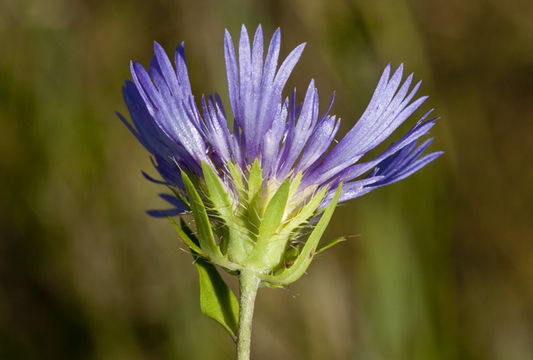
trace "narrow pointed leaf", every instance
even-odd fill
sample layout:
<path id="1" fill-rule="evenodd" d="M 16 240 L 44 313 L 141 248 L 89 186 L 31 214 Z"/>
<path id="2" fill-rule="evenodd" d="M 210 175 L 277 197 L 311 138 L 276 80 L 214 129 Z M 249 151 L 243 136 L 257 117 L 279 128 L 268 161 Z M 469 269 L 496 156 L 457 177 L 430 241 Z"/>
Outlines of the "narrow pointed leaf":
<path id="1" fill-rule="evenodd" d="M 182 203 L 188 212 L 189 210 L 190 212 L 190 204 L 183 194 L 176 189 L 172 187 L 169 186 L 169 188 L 174 194 Z"/>
<path id="2" fill-rule="evenodd" d="M 289 180 L 286 180 L 278 189 L 268 204 L 261 222 L 259 230 L 258 243 L 262 241 L 268 241 L 269 239 L 280 226 L 282 221 L 284 212 L 286 207 L 289 193 L 289 186 L 290 188 Z"/>
<path id="3" fill-rule="evenodd" d="M 283 231 L 289 233 L 295 230 L 299 226 L 301 225 L 314 215 L 316 210 L 324 198 L 326 193 L 328 189 L 325 187 L 319 191 L 296 215 L 292 217 L 285 227 Z"/>
<path id="4" fill-rule="evenodd" d="M 289 193 L 291 197 L 293 197 L 298 189 L 299 186 L 303 177 L 303 172 L 301 171 L 299 171 L 293 179 L 290 186 L 290 189 Z"/>
<path id="5" fill-rule="evenodd" d="M 262 170 L 258 159 L 255 159 L 250 169 L 248 179 L 248 192 L 247 201 L 248 203 L 242 216 L 249 225 L 249 229 L 248 236 L 251 242 L 255 242 L 263 211 L 260 201 L 260 194 L 263 181 L 262 174 Z"/>
<path id="6" fill-rule="evenodd" d="M 191 181 L 185 172 L 181 173 L 186 192 L 189 199 L 191 208 L 196 224 L 200 246 L 203 251 L 208 257 L 215 258 L 221 258 L 222 255 L 218 246 L 215 241 L 211 226 L 208 218 L 206 209 L 199 195 Z"/>
<path id="7" fill-rule="evenodd" d="M 244 185 L 242 176 L 239 170 L 235 165 L 235 164 L 230 161 L 226 164 L 229 170 L 231 176 L 233 180 L 239 189 L 244 189 Z"/>
<path id="8" fill-rule="evenodd" d="M 291 267 L 283 271 L 277 275 L 266 275 L 261 279 L 269 283 L 286 285 L 295 281 L 303 275 L 310 264 L 316 252 L 317 246 L 330 220 L 339 199 L 342 189 L 342 182 L 338 188 L 331 202 L 327 207 L 305 244 L 300 254 Z"/>
<path id="9" fill-rule="evenodd" d="M 197 258 L 195 264 L 199 274 L 200 290 L 200 304 L 202 313 L 215 320 L 225 328 L 235 342 L 238 329 L 239 306 L 237 298 L 221 277 L 215 266 L 200 258 Z"/>
<path id="10" fill-rule="evenodd" d="M 214 171 L 206 162 L 202 162 L 202 167 L 204 175 L 205 181 L 209 194 L 209 198 L 212 202 L 214 207 L 226 221 L 234 217 L 232 209 L 232 203 L 226 189 L 224 187 L 217 175 Z"/>
<path id="11" fill-rule="evenodd" d="M 190 227 L 187 225 L 183 218 L 180 218 L 180 226 L 184 232 L 192 241 L 195 245 L 196 244 L 199 248 L 200 244 L 197 238 Z"/>
<path id="12" fill-rule="evenodd" d="M 248 201 L 251 203 L 261 189 L 262 181 L 263 181 L 262 176 L 262 170 L 258 159 L 256 158 L 253 163 L 250 170 L 249 174 L 248 185 Z"/>
<path id="13" fill-rule="evenodd" d="M 168 219 L 174 227 L 178 233 L 179 236 L 189 248 L 197 254 L 199 255 L 203 255 L 203 252 L 198 246 L 184 231 L 175 221 L 174 219 L 169 216 L 167 216 Z"/>
<path id="14" fill-rule="evenodd" d="M 316 255 L 332 247 L 337 244 L 346 240 L 346 238 L 342 236 L 340 237 L 339 237 L 321 244 L 320 244 L 315 252 L 315 256 Z"/>
<path id="15" fill-rule="evenodd" d="M 285 246 L 286 241 L 279 241 L 276 237 L 278 230 L 281 226 L 288 198 L 290 186 L 289 180 L 286 180 L 278 189 L 268 204 L 260 224 L 259 231 L 255 246 L 252 254 L 249 259 L 249 263 L 261 266 L 270 267 L 278 263 L 282 252 L 277 250 L 282 250 Z"/>

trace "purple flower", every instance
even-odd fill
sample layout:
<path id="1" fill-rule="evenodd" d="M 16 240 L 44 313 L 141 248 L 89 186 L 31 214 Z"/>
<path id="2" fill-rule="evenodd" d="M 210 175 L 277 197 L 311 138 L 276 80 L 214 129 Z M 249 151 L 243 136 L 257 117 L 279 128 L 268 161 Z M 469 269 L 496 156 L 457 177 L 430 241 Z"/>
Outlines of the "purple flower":
<path id="1" fill-rule="evenodd" d="M 293 69 L 302 54 L 305 44 L 298 45 L 278 67 L 280 47 L 280 30 L 275 30 L 265 55 L 261 25 L 257 29 L 251 46 L 247 30 L 242 26 L 237 55 L 229 32 L 225 32 L 224 49 L 231 113 L 226 111 L 218 94 L 201 97 L 200 102 L 192 95 L 185 58 L 183 42 L 175 52 L 174 67 L 161 46 L 154 42 L 154 56 L 147 71 L 138 62 L 131 62 L 132 82 L 128 80 L 123 88 L 123 95 L 134 126 L 119 114 L 120 119 L 152 155 L 154 165 L 163 180 L 157 180 L 145 175 L 149 180 L 170 186 L 179 192 L 185 188 L 179 171 L 183 170 L 203 180 L 202 161 L 213 168 L 228 192 L 235 199 L 239 190 L 232 178 L 228 164 L 232 164 L 246 181 L 253 162 L 257 159 L 261 167 L 263 182 L 272 195 L 287 178 L 291 182 L 298 178 L 298 193 L 310 195 L 293 207 L 302 206 L 318 190 L 328 188 L 320 207 L 327 207 L 340 183 L 344 182 L 339 201 L 346 201 L 407 177 L 438 157 L 442 151 L 422 155 L 433 139 L 417 144 L 419 138 L 427 134 L 437 119 L 426 120 L 431 111 L 427 112 L 407 133 L 374 159 L 361 161 L 364 155 L 384 141 L 421 106 L 427 97 L 415 97 L 420 85 L 420 81 L 412 87 L 412 74 L 402 81 L 403 65 L 399 66 L 392 74 L 390 65 L 385 68 L 367 108 L 349 132 L 335 144 L 334 140 L 339 127 L 339 118 L 329 114 L 333 99 L 325 112 L 319 112 L 318 92 L 312 79 L 301 103 L 297 102 L 295 90 L 289 98 L 284 98 L 282 92 Z M 176 215 L 185 209 L 176 197 L 162 194 L 174 207 L 170 210 L 149 212 L 153 216 Z M 228 120 L 233 120 L 233 130 L 228 129 Z"/>

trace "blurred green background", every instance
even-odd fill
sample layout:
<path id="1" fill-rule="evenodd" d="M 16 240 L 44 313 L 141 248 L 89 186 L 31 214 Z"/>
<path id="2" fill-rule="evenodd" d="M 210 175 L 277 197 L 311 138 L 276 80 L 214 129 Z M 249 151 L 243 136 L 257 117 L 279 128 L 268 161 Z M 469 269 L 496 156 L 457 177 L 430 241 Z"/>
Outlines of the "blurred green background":
<path id="1" fill-rule="evenodd" d="M 348 234 L 350 239 L 319 257 L 300 281 L 283 290 L 261 289 L 256 309 L 252 354 L 254 359 L 533 359 L 533 165 L 533 5 L 532 1 L 392 0 L 162 1 L 2 0 L 0 6 L 0 359 L 233 359 L 234 345 L 221 327 L 200 313 L 196 270 L 167 220 L 150 219 L 143 211 L 163 205 L 156 194 L 164 189 L 145 180 L 139 170 L 155 174 L 146 152 L 114 115 L 114 110 L 127 113 L 121 97 L 121 86 L 128 77 L 128 61 L 133 58 L 148 66 L 154 39 L 171 52 L 184 39 L 192 84 L 195 94 L 219 92 L 226 98 L 222 30 L 227 27 L 236 39 L 241 22 L 251 30 L 261 23 L 268 38 L 279 25 L 282 30 L 282 56 L 303 40 L 309 43 L 287 89 L 297 85 L 302 95 L 311 76 L 317 80 L 323 109 L 334 89 L 338 92 L 332 112 L 343 118 L 341 134 L 348 130 L 363 111 L 385 64 L 405 62 L 406 71 L 425 81 L 420 92 L 432 95 L 423 110 L 433 107 L 442 118 L 432 132 L 436 139 L 433 149 L 446 150 L 446 154 L 413 177 L 338 207 L 325 238 Z"/>

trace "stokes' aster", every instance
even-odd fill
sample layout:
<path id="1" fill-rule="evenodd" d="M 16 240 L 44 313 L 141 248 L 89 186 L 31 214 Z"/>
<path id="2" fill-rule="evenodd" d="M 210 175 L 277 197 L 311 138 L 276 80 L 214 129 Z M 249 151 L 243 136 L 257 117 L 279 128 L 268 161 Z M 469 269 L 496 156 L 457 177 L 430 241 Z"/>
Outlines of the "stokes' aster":
<path id="1" fill-rule="evenodd" d="M 138 62 L 131 62 L 132 82 L 128 80 L 122 90 L 134 126 L 121 116 L 122 121 L 152 155 L 154 164 L 163 180 L 156 180 L 144 174 L 152 181 L 167 185 L 173 190 L 173 195 L 161 194 L 174 207 L 169 210 L 148 212 L 155 216 L 177 215 L 187 210 L 193 213 L 197 229 L 196 236 L 182 224 L 177 230 L 195 254 L 230 271 L 253 269 L 262 284 L 276 286 L 288 284 L 303 274 L 314 254 L 319 251 L 318 242 L 336 204 L 362 195 L 374 189 L 400 180 L 412 174 L 439 156 L 441 151 L 422 155 L 433 139 L 417 144 L 418 139 L 428 133 L 436 119 L 425 120 L 431 111 L 422 117 L 405 135 L 374 159 L 360 162 L 364 155 L 388 138 L 428 97 L 415 97 L 421 82 L 411 87 L 412 74 L 402 81 L 403 68 L 401 64 L 391 75 L 391 67 L 387 66 L 364 113 L 347 134 L 334 144 L 340 120 L 329 112 L 333 99 L 325 112 L 319 112 L 318 91 L 311 79 L 302 103 L 297 102 L 295 90 L 289 98 L 283 98 L 282 91 L 306 44 L 297 46 L 278 67 L 280 47 L 280 30 L 276 30 L 264 55 L 262 28 L 258 27 L 251 45 L 247 29 L 242 26 L 237 54 L 229 32 L 225 32 L 224 49 L 231 114 L 224 109 L 219 95 L 202 97 L 198 103 L 192 94 L 185 59 L 183 43 L 175 51 L 175 69 L 160 44 L 154 43 L 155 54 L 147 72 Z M 306 242 L 299 238 L 300 230 L 311 224 L 311 219 L 319 219 Z M 231 131 L 228 122 L 234 123 Z"/>
<path id="2" fill-rule="evenodd" d="M 152 155 L 153 163 L 163 180 L 149 179 L 168 186 L 174 194 L 161 194 L 174 208 L 163 211 L 148 211 L 153 216 L 168 216 L 195 257 L 200 277 L 201 311 L 221 323 L 236 341 L 238 360 L 248 360 L 250 355 L 250 337 L 254 300 L 259 286 L 284 286 L 298 279 L 306 270 L 315 254 L 335 244 L 339 240 L 318 244 L 337 203 L 360 196 L 374 189 L 400 180 L 412 174 L 439 156 L 440 152 L 421 155 L 430 144 L 431 138 L 417 145 L 418 139 L 428 133 L 436 119 L 425 120 L 431 111 L 427 113 L 402 137 L 372 160 L 360 161 L 365 154 L 387 139 L 427 98 L 415 98 L 420 82 L 411 87 L 412 74 L 402 81 L 402 65 L 391 74 L 391 67 L 387 66 L 363 115 L 338 143 L 334 143 L 340 120 L 329 114 L 333 99 L 325 112 L 319 113 L 318 93 L 312 79 L 301 103 L 297 102 L 295 90 L 289 98 L 281 97 L 284 87 L 304 48 L 304 44 L 296 47 L 278 67 L 280 47 L 280 30 L 275 32 L 264 55 L 262 28 L 258 27 L 251 46 L 247 30 L 242 26 L 237 55 L 229 32 L 225 33 L 224 48 L 231 116 L 226 112 L 218 95 L 203 97 L 198 103 L 192 95 L 182 43 L 175 51 L 175 69 L 161 46 L 155 42 L 155 55 L 147 71 L 137 62 L 130 63 L 133 82 L 127 80 L 122 92 L 134 126 L 119 115 L 120 119 Z M 239 276 L 240 288 L 239 302 L 223 281 L 213 264 Z M 187 211 L 193 214 L 196 229 L 195 233 L 181 220 L 180 226 L 170 217 Z M 302 242 L 303 229 L 309 229 L 309 236 Z"/>

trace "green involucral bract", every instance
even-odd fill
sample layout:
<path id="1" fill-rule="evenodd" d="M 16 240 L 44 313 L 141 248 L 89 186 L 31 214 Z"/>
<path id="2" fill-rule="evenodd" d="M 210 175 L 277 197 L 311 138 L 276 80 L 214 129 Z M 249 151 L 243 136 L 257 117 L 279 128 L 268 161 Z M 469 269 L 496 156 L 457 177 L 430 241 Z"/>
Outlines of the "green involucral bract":
<path id="1" fill-rule="evenodd" d="M 259 160 L 256 159 L 248 169 L 243 169 L 232 163 L 227 164 L 227 178 L 222 179 L 211 164 L 202 162 L 203 179 L 182 172 L 182 178 L 188 200 L 187 204 L 193 216 L 196 226 L 197 244 L 192 241 L 176 223 L 174 223 L 179 235 L 190 249 L 197 255 L 212 263 L 232 272 L 244 269 L 250 269 L 257 273 L 265 286 L 286 285 L 302 276 L 319 247 L 319 242 L 335 208 L 342 188 L 341 183 L 330 203 L 325 209 L 319 209 L 328 189 L 324 187 L 318 190 L 313 186 L 302 189 L 300 185 L 302 176 L 301 172 L 278 184 L 274 180 L 264 181 Z M 309 227 L 310 219 L 320 217 L 305 243 L 301 241 L 302 231 Z M 322 246 L 324 249 L 337 243 L 339 238 Z"/>
<path id="2" fill-rule="evenodd" d="M 259 277 L 262 286 L 277 287 L 288 285 L 303 275 L 309 266 L 315 254 L 338 243 L 342 238 L 319 245 L 320 240 L 337 204 L 343 184 L 338 187 L 332 200 L 325 209 L 319 208 L 329 188 L 301 187 L 302 172 L 298 173 L 280 183 L 273 180 L 264 181 L 260 164 L 257 158 L 247 170 L 232 163 L 227 164 L 226 178 L 222 178 L 210 163 L 202 162 L 203 178 L 182 172 L 182 178 L 187 198 L 183 200 L 194 218 L 196 233 L 192 232 L 182 220 L 180 225 L 170 218 L 180 237 L 193 253 L 200 276 L 201 306 L 203 312 L 220 323 L 234 339 L 238 314 L 238 304 L 234 294 L 225 284 L 213 265 L 217 265 L 232 274 L 237 274 L 244 270 L 251 271 Z M 303 231 L 312 229 L 307 239 L 303 241 Z M 319 218 L 315 226 L 311 226 L 310 220 Z"/>

